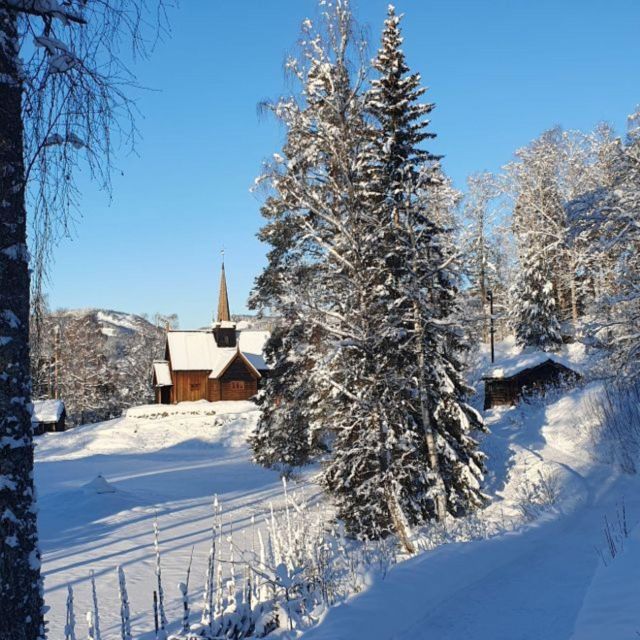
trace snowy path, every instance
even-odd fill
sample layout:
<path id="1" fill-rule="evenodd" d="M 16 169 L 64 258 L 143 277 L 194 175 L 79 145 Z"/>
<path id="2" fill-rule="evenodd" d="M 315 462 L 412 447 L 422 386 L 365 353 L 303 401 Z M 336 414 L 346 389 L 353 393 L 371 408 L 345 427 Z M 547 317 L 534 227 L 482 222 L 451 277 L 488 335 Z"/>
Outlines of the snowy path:
<path id="1" fill-rule="evenodd" d="M 120 564 L 126 571 L 135 637 L 153 638 L 151 608 L 154 585 L 153 522 L 156 512 L 160 528 L 164 589 L 168 597 L 168 619 L 179 620 L 181 613 L 176 584 L 184 579 L 189 556 L 194 546 L 194 559 L 191 584 L 194 603 L 198 607 L 211 533 L 213 494 L 220 495 L 226 536 L 233 529 L 234 542 L 244 549 L 252 545 L 252 515 L 260 521 L 272 501 L 277 507 L 283 495 L 278 475 L 250 463 L 246 439 L 257 418 L 255 406 L 246 402 L 216 403 L 214 416 L 210 405 L 179 405 L 175 415 L 157 416 L 155 407 L 137 408 L 129 417 L 39 438 L 36 457 L 36 482 L 39 494 L 39 522 L 44 566 L 46 603 L 52 608 L 48 615 L 51 638 L 62 638 L 67 583 L 74 587 L 79 635 L 85 634 L 84 616 L 90 605 L 89 571 L 94 570 L 101 607 L 101 626 L 104 637 L 119 637 L 116 568 Z M 118 490 L 114 494 L 98 494 L 83 487 L 100 473 Z M 301 491 L 315 491 L 312 484 L 301 482 Z"/>
<path id="2" fill-rule="evenodd" d="M 505 411 L 492 418 L 491 454 L 492 462 L 489 486 L 503 499 L 488 509 L 488 517 L 498 517 L 503 508 L 508 513 L 526 476 L 535 477 L 539 469 L 555 469 L 563 485 L 559 509 L 520 531 L 477 542 L 447 545 L 408 561 L 392 569 L 384 581 L 378 581 L 366 592 L 329 612 L 322 624 L 304 636 L 310 640 L 430 640 L 460 640 L 467 637 L 485 640 L 580 640 L 580 635 L 573 636 L 577 620 L 599 564 L 596 548 L 604 545 L 602 523 L 605 512 L 611 518 L 623 496 L 634 523 L 640 516 L 640 495 L 637 477 L 620 476 L 611 466 L 595 464 L 589 459 L 585 431 L 579 421 L 584 414 L 585 390 L 575 392 L 546 407 L 540 405 Z"/>

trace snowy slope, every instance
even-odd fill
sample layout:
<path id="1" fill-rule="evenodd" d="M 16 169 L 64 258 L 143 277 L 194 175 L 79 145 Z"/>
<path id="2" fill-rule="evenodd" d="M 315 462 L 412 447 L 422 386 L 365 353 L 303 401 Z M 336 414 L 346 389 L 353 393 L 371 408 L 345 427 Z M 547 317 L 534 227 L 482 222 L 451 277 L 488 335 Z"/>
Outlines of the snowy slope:
<path id="1" fill-rule="evenodd" d="M 151 613 L 152 592 L 155 587 L 152 527 L 155 513 L 158 517 L 161 538 L 164 587 L 169 600 L 168 617 L 177 621 L 181 616 L 176 584 L 184 579 L 190 551 L 194 547 L 192 586 L 195 599 L 200 598 L 210 537 L 212 496 L 217 493 L 221 498 L 226 535 L 233 529 L 234 542 L 241 547 L 250 547 L 251 517 L 264 515 L 272 500 L 278 507 L 282 490 L 278 475 L 251 464 L 245 438 L 254 426 L 257 414 L 254 404 L 247 402 L 206 403 L 200 402 L 167 407 L 154 405 L 131 409 L 124 418 L 47 435 L 38 440 L 36 455 L 36 483 L 39 495 L 39 517 L 47 603 L 50 607 L 50 638 L 62 638 L 67 584 L 74 586 L 79 632 L 85 633 L 84 616 L 90 604 L 89 572 L 94 569 L 101 608 L 101 626 L 104 637 L 119 637 L 116 568 L 120 563 L 127 573 L 135 637 L 151 638 L 153 625 Z M 115 489 L 115 493 L 97 493 L 95 484 L 89 486 L 99 473 Z M 315 492 L 314 485 L 301 481 L 301 490 Z"/>
<path id="2" fill-rule="evenodd" d="M 626 541 L 620 554 L 599 566 L 582 605 L 571 640 L 600 640 L 604 638 L 612 638 L 616 639 L 640 637 L 640 526 L 636 526 Z"/>
<path id="3" fill-rule="evenodd" d="M 365 592 L 329 612 L 321 624 L 304 636 L 310 640 L 389 640 L 397 638 L 452 640 L 471 638 L 479 640 L 556 640 L 604 638 L 615 640 L 633 637 L 639 626 L 637 606 L 627 610 L 627 618 L 636 616 L 636 624 L 607 622 L 607 615 L 618 614 L 588 602 L 603 599 L 603 588 L 611 601 L 622 590 L 592 585 L 593 579 L 614 581 L 612 567 L 603 568 L 597 550 L 605 545 L 602 527 L 604 513 L 612 514 L 623 496 L 632 524 L 640 520 L 640 484 L 636 476 L 623 476 L 611 466 L 594 463 L 590 451 L 588 395 L 600 391 L 595 384 L 550 402 L 500 410 L 487 416 L 492 433 L 484 443 L 491 457 L 488 489 L 495 499 L 484 515 L 493 524 L 514 530 L 489 539 L 445 545 L 393 567 L 384 580 L 379 579 Z M 557 488 L 557 501 L 532 523 L 521 522 L 521 507 L 528 489 L 541 473 Z M 620 556 L 619 571 L 635 581 L 631 594 L 638 590 L 640 575 Z M 598 618 L 600 635 L 588 633 L 590 615 Z M 628 595 L 624 602 L 631 608 Z"/>
<path id="4" fill-rule="evenodd" d="M 472 637 L 481 640 L 592 640 L 605 637 L 615 640 L 632 637 L 640 627 L 638 555 L 640 551 L 640 483 L 637 476 L 626 476 L 594 454 L 590 398 L 603 390 L 599 382 L 541 402 L 494 410 L 486 415 L 491 432 L 481 444 L 489 456 L 486 490 L 494 499 L 481 518 L 493 537 L 443 545 L 391 568 L 384 579 L 373 570 L 366 591 L 322 615 L 320 624 L 303 635 L 307 639 L 389 640 L 399 638 L 451 640 Z M 36 470 L 47 599 L 52 639 L 61 636 L 67 582 L 75 587 L 79 632 L 89 604 L 89 570 L 95 570 L 104 637 L 118 637 L 116 565 L 121 564 L 127 573 L 135 636 L 152 639 L 151 601 L 155 583 L 152 529 L 155 512 L 160 523 L 164 585 L 169 599 L 169 619 L 180 619 L 176 585 L 183 580 L 191 547 L 195 547 L 191 594 L 197 603 L 201 595 L 211 523 L 211 499 L 216 492 L 222 500 L 226 535 L 231 532 L 238 547 L 250 548 L 255 535 L 253 515 L 259 522 L 272 500 L 277 508 L 283 498 L 277 474 L 252 465 L 245 440 L 258 416 L 253 403 L 198 403 L 169 406 L 144 406 L 129 410 L 121 419 L 42 437 L 38 442 Z M 596 549 L 604 549 L 603 515 L 613 519 L 624 497 L 631 533 L 620 556 L 604 567 Z M 523 516 L 531 511 L 532 489 L 543 477 L 554 499 L 536 507 L 535 520 Z M 315 500 L 319 489 L 308 476 L 300 478 L 298 490 Z M 509 345 L 500 345 L 499 358 L 511 357 Z M 585 355 L 575 348 L 566 356 L 581 361 Z"/>

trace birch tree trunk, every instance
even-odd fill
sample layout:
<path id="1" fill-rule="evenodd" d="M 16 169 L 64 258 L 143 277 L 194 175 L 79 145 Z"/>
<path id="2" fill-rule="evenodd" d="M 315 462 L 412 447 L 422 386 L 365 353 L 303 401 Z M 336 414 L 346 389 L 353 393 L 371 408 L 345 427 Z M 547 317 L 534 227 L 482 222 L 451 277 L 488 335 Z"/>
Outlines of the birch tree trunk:
<path id="1" fill-rule="evenodd" d="M 33 476 L 33 445 L 30 410 L 29 321 L 30 280 L 26 242 L 26 219 L 24 173 L 23 130 L 21 106 L 22 84 L 18 61 L 17 16 L 15 12 L 0 8 L 0 640 L 34 640 L 44 637 L 43 609 Z"/>

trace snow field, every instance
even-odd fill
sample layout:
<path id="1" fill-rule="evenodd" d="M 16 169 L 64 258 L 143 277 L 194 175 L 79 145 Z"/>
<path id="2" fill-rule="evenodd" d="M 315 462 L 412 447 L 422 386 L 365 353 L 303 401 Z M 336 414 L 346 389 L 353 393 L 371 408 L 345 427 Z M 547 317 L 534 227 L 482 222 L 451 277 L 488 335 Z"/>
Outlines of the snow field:
<path id="1" fill-rule="evenodd" d="M 616 465 L 603 462 L 597 448 L 597 421 L 591 410 L 591 400 L 603 391 L 602 383 L 594 383 L 538 401 L 492 410 L 486 417 L 491 433 L 480 444 L 489 457 L 485 490 L 493 499 L 466 535 L 463 525 L 448 529 L 450 544 L 442 544 L 382 572 L 374 568 L 355 577 L 362 592 L 330 610 L 314 612 L 320 623 L 303 635 L 311 639 L 343 640 L 388 640 L 398 638 L 453 640 L 472 636 L 481 640 L 585 640 L 630 638 L 640 629 L 638 554 L 640 550 L 640 483 L 637 476 L 622 474 Z M 224 536 L 223 557 L 229 558 L 228 533 L 239 550 L 255 548 L 256 530 L 273 501 L 277 510 L 282 504 L 282 488 L 278 475 L 252 464 L 245 440 L 257 420 L 257 408 L 250 402 L 200 403 L 136 407 L 119 419 L 38 439 L 36 479 L 40 497 L 40 523 L 51 638 L 62 634 L 67 583 L 74 587 L 79 634 L 83 632 L 84 615 L 90 606 L 89 571 L 95 570 L 103 637 L 118 637 L 117 565 L 126 571 L 134 637 L 154 638 L 151 605 L 155 583 L 152 522 L 158 517 L 167 615 L 175 630 L 182 613 L 177 585 L 184 579 L 191 548 L 195 549 L 190 591 L 194 621 L 198 620 L 213 515 L 212 496 L 218 493 L 223 507 Z M 607 553 L 602 518 L 614 521 L 624 499 L 630 533 L 617 557 L 604 565 Z M 318 500 L 319 492 L 309 472 L 290 489 L 313 501 Z M 510 357 L 508 344 L 499 346 L 500 357 Z M 585 355 L 575 348 L 568 356 L 581 361 Z M 423 531 L 415 531 L 416 540 L 428 539 Z"/>
<path id="2" fill-rule="evenodd" d="M 385 579 L 377 578 L 371 587 L 342 606 L 329 610 L 321 623 L 304 636 L 310 640 L 385 640 L 408 638 L 415 640 L 458 640 L 472 637 L 481 640 L 588 640 L 603 638 L 622 640 L 634 636 L 640 628 L 640 610 L 636 596 L 640 588 L 638 561 L 640 527 L 635 527 L 621 555 L 604 568 L 599 553 L 606 545 L 603 529 L 603 515 L 612 518 L 624 498 L 631 528 L 640 520 L 640 482 L 637 476 L 624 475 L 613 465 L 594 462 L 589 399 L 603 388 L 597 383 L 574 390 L 557 398 L 488 412 L 487 421 L 491 432 L 481 445 L 490 457 L 486 489 L 495 499 L 482 515 L 488 532 L 504 531 L 489 538 L 442 545 L 391 568 Z M 530 489 L 541 478 L 552 478 L 551 500 L 541 499 Z M 522 502 L 538 502 L 534 520 L 526 518 Z"/>
<path id="3" fill-rule="evenodd" d="M 282 485 L 278 474 L 252 464 L 245 440 L 257 420 L 256 406 L 249 402 L 197 402 L 168 407 L 153 405 L 133 408 L 123 418 L 40 437 L 36 451 L 36 483 L 39 494 L 39 521 L 47 603 L 51 608 L 48 617 L 51 638 L 63 637 L 67 584 L 74 588 L 78 634 L 85 633 L 85 613 L 89 610 L 91 594 L 89 573 L 95 571 L 103 638 L 119 637 L 118 564 L 126 573 L 134 638 L 153 638 L 152 598 L 155 587 L 155 560 L 153 548 L 153 521 L 158 519 L 167 615 L 174 629 L 182 614 L 177 583 L 184 581 L 191 548 L 195 549 L 190 589 L 194 608 L 199 615 L 213 520 L 212 497 L 217 494 L 222 505 L 223 533 L 223 557 L 229 557 L 229 534 L 238 549 L 251 549 L 255 541 L 252 517 L 260 528 L 272 502 L 277 510 L 282 503 Z M 288 489 L 311 497 L 317 489 L 304 477 Z M 100 473 L 115 493 L 97 493 L 95 480 Z"/>

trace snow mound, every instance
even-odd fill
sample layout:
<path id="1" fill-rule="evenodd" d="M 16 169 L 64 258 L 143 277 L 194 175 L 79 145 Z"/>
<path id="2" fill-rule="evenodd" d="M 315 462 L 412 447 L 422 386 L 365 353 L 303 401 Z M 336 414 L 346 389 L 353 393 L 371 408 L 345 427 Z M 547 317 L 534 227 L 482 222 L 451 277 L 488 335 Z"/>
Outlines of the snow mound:
<path id="1" fill-rule="evenodd" d="M 117 489 L 111 484 L 100 474 L 89 483 L 88 483 L 83 486 L 84 491 L 88 493 L 105 494 L 116 493 Z"/>
<path id="2" fill-rule="evenodd" d="M 82 426 L 66 432 L 60 438 L 50 439 L 39 446 L 39 457 L 45 457 L 49 460 L 65 460 L 85 457 L 89 454 L 105 456 L 118 455 L 128 455 L 134 452 L 147 453 L 169 449 L 176 449 L 200 451 L 215 448 L 234 448 L 246 446 L 247 437 L 255 427 L 258 411 L 254 403 L 246 401 L 212 403 L 204 401 L 186 402 L 175 405 L 145 405 L 129 409 L 123 417 L 100 423 Z"/>

